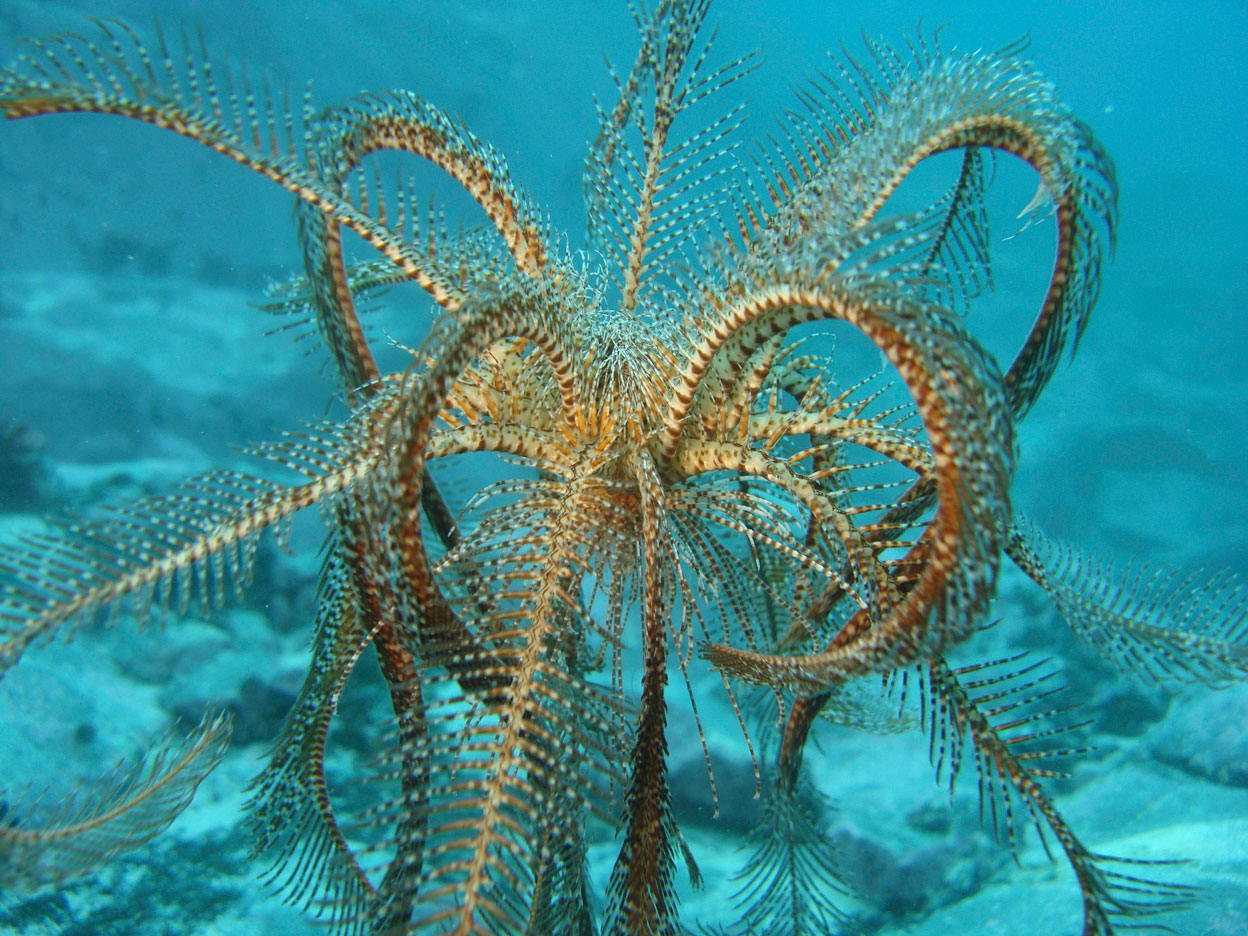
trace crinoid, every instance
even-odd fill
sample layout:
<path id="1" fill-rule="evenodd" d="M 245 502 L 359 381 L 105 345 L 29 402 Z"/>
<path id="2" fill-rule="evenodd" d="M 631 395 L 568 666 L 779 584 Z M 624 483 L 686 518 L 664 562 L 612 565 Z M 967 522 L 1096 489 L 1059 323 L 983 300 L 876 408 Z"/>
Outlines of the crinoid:
<path id="1" fill-rule="evenodd" d="M 1089 851 L 1043 789 L 1065 722 L 1050 723 L 1041 668 L 1017 658 L 954 666 L 946 655 L 985 624 L 1004 555 L 1051 593 L 1066 621 L 1110 658 L 1154 680 L 1231 682 L 1245 673 L 1243 595 L 1228 581 L 1146 579 L 1120 589 L 1098 567 L 1046 542 L 1010 508 L 1016 430 L 1091 315 L 1117 211 L 1113 164 L 1016 47 L 964 55 L 921 37 L 899 50 L 868 40 L 865 58 L 806 88 L 785 137 L 745 171 L 733 163 L 741 109 L 685 125 L 755 64 L 749 55 L 714 68 L 700 39 L 708 0 L 665 0 L 651 13 L 635 9 L 642 46 L 600 122 L 585 176 L 590 249 L 574 254 L 511 181 L 503 159 L 438 108 L 406 90 L 364 95 L 323 111 L 291 109 L 240 69 L 212 68 L 196 42 L 142 44 L 121 24 L 35 42 L 0 79 L 0 107 L 10 119 L 77 111 L 119 115 L 171 130 L 228 157 L 297 195 L 307 277 L 271 296 L 273 309 L 311 318 L 332 357 L 349 414 L 258 448 L 272 473 L 208 473 L 162 495 L 10 544 L 0 562 L 0 656 L 7 671 L 33 642 L 84 625 L 108 608 L 142 621 L 198 598 L 213 606 L 247 581 L 258 536 L 316 505 L 330 527 L 308 676 L 252 792 L 249 824 L 282 892 L 344 933 L 678 933 L 677 865 L 697 866 L 674 818 L 667 762 L 671 738 L 700 736 L 699 723 L 668 718 L 669 687 L 690 678 L 706 663 L 722 673 L 723 699 L 744 703 L 743 682 L 768 687 L 780 701 L 784 726 L 760 761 L 765 808 L 744 867 L 735 933 L 829 933 L 844 923 L 836 854 L 816 823 L 801 754 L 819 715 L 855 719 L 854 686 L 919 697 L 938 773 L 977 770 L 981 798 L 1012 847 L 1017 820 L 1028 820 L 1075 871 L 1087 936 L 1146 921 L 1191 897 L 1162 870 Z M 155 836 L 186 803 L 227 742 L 227 721 L 210 716 L 186 740 L 166 743 L 132 776 L 47 819 L 25 812 L 0 831 L 5 880 L 33 887 L 80 873 Z M 1003 367 L 977 343 L 956 313 L 988 276 L 984 191 L 995 152 L 1031 165 L 1058 233 L 1052 275 L 1020 352 Z M 386 680 L 395 717 L 377 773 L 394 791 L 346 823 L 324 777 L 325 746 L 340 694 L 371 644 Z M 383 375 L 355 310 L 385 287 L 410 280 L 426 290 L 439 311 L 405 371 Z M 480 230 L 448 235 L 405 181 L 385 185 L 366 167 L 385 149 L 422 156 L 461 185 L 490 222 Z M 831 379 L 827 347 L 803 325 L 836 320 L 873 342 L 906 398 L 875 377 L 847 386 Z M 891 214 L 890 197 L 918 163 L 954 150 L 962 166 L 947 193 L 916 212 Z M 600 902 L 589 883 L 586 830 L 600 816 L 617 824 L 619 846 Z M 511 473 L 456 501 L 450 458 L 492 452 Z M 344 258 L 343 231 L 358 234 L 381 258 L 353 265 Z"/>

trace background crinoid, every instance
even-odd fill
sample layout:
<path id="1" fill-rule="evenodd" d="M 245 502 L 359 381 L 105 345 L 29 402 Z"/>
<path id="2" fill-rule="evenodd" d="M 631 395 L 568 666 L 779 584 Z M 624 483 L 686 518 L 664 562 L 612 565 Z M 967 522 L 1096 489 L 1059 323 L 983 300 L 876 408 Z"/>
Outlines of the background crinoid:
<path id="1" fill-rule="evenodd" d="M 634 10 L 641 46 L 600 117 L 586 167 L 587 251 L 576 253 L 513 182 L 502 156 L 413 92 L 367 93 L 318 112 L 235 67 L 210 64 L 198 39 L 158 36 L 150 48 L 117 22 L 32 43 L 0 77 L 0 108 L 9 119 L 69 112 L 116 114 L 173 131 L 230 158 L 296 195 L 306 275 L 271 292 L 269 310 L 309 324 L 327 347 L 347 413 L 255 449 L 273 474 L 215 471 L 96 519 L 66 521 L 12 543 L 0 563 L 0 660 L 10 669 L 32 643 L 121 608 L 142 622 L 200 600 L 209 611 L 249 581 L 259 536 L 315 505 L 329 526 L 308 675 L 250 795 L 249 825 L 278 889 L 342 933 L 680 933 L 678 865 L 700 874 L 673 807 L 668 747 L 673 737 L 705 739 L 700 711 L 780 710 L 756 737 L 763 807 L 748 842 L 730 932 L 824 933 L 845 925 L 849 872 L 821 827 L 819 799 L 801 765 L 817 721 L 889 725 L 880 701 L 917 707 L 939 778 L 975 770 L 983 814 L 1013 848 L 1026 823 L 1071 867 L 1082 899 L 1084 936 L 1142 923 L 1192 898 L 1160 869 L 1088 850 L 1044 791 L 1071 722 L 1053 710 L 1047 668 L 1015 654 L 956 666 L 946 656 L 987 624 L 1004 555 L 1046 591 L 1076 634 L 1145 681 L 1226 684 L 1244 675 L 1245 595 L 1228 577 L 1133 575 L 1121 586 L 1109 568 L 1050 541 L 1011 509 L 1016 430 L 1087 325 L 1116 223 L 1116 181 L 1109 157 L 1015 45 L 996 52 L 959 53 L 924 33 L 895 49 L 875 40 L 799 91 L 780 138 L 745 157 L 742 107 L 719 104 L 757 63 L 750 54 L 716 66 L 703 32 L 707 0 L 673 0 Z M 229 719 L 210 714 L 188 737 L 161 743 L 141 766 L 50 816 L 23 809 L 0 832 L 4 883 L 34 887 L 81 874 L 151 839 L 179 813 L 226 749 Z M 1029 165 L 1040 184 L 1026 215 L 1053 219 L 1057 239 L 1051 276 L 1020 350 L 1006 364 L 983 348 L 958 315 L 990 282 L 985 191 L 998 155 Z M 376 655 L 393 710 L 372 804 L 348 815 L 326 781 L 326 741 L 354 669 Z M 426 338 L 396 373 L 383 373 L 357 311 L 410 280 L 439 306 Z M 421 157 L 461 186 L 488 219 L 485 228 L 451 234 L 408 175 L 386 183 L 374 163 L 387 150 Z M 893 196 L 919 164 L 948 152 L 961 161 L 947 189 L 903 211 Z M 823 332 L 829 322 L 871 348 L 882 373 L 846 382 Z M 587 852 L 604 819 L 617 833 L 603 887 L 595 888 Z M 380 257 L 349 263 L 342 233 L 355 232 Z M 693 702 L 676 721 L 668 694 Z"/>

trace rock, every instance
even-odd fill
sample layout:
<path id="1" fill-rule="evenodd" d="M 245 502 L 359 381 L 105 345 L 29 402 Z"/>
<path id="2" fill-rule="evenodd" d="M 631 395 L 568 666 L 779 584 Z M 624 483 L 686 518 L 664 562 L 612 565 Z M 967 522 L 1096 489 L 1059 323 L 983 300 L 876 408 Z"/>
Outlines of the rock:
<path id="1" fill-rule="evenodd" d="M 753 766 L 749 761 L 734 756 L 717 753 L 712 761 L 719 814 L 716 818 L 705 762 L 702 757 L 690 757 L 675 765 L 669 777 L 673 809 L 679 825 L 700 825 L 720 831 L 746 834 L 761 823 L 763 818 L 763 799 L 755 795 L 757 789 Z"/>
<path id="2" fill-rule="evenodd" d="M 1241 685 L 1219 692 L 1201 691 L 1176 703 L 1174 712 L 1152 737 L 1152 751 L 1157 758 L 1195 775 L 1233 786 L 1248 786 L 1248 725 L 1243 716 L 1248 709 L 1248 685 Z"/>
<path id="3" fill-rule="evenodd" d="M 1008 858 L 1008 853 L 981 834 L 963 835 L 904 853 L 897 853 L 887 846 L 857 834 L 851 827 L 842 825 L 831 834 L 842 856 L 845 882 L 870 905 L 887 917 L 905 917 L 932 911 L 976 892 Z"/>

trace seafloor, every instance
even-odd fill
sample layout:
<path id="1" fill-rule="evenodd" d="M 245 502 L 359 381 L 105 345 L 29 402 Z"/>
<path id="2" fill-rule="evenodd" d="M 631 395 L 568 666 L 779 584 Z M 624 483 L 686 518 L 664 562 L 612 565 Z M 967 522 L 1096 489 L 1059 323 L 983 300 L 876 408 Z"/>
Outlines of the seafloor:
<path id="1" fill-rule="evenodd" d="M 1241 161 L 1248 145 L 1248 14 L 1241 3 L 1103 4 L 1087 19 L 1070 4 L 1025 4 L 994 20 L 995 4 L 895 4 L 864 14 L 798 3 L 753 4 L 740 0 L 716 6 L 725 55 L 761 44 L 769 61 L 744 89 L 758 134 L 788 85 L 822 65 L 821 49 L 853 43 L 859 26 L 895 39 L 911 33 L 917 19 L 949 22 L 948 41 L 997 46 L 1030 28 L 1034 55 L 1117 159 L 1124 219 L 1100 304 L 1079 350 L 1023 426 L 1014 503 L 1053 535 L 1112 561 L 1248 573 L 1248 236 L 1248 185 Z M 265 331 L 274 323 L 254 308 L 265 280 L 300 270 L 288 199 L 218 158 L 119 121 L 58 119 L 0 126 L 0 539 L 7 542 L 47 514 L 147 495 L 200 470 L 245 463 L 234 448 L 331 412 L 320 352 Z M 315 518 L 296 523 L 290 553 L 266 542 L 247 599 L 206 620 L 193 613 L 142 633 L 124 619 L 33 650 L 0 683 L 0 786 L 7 797 L 57 795 L 137 754 L 176 719 L 194 722 L 210 703 L 235 711 L 235 743 L 184 815 L 153 844 L 53 893 L 0 896 L 0 934 L 297 934 L 317 927 L 273 898 L 250 861 L 239 808 L 305 669 L 318 558 Z M 201 22 L 212 46 L 271 65 L 296 85 L 310 75 L 321 103 L 366 86 L 407 85 L 465 116 L 478 134 L 517 156 L 512 171 L 575 237 L 582 141 L 593 132 L 591 93 L 609 97 L 599 49 L 624 64 L 632 54 L 627 13 L 587 3 L 323 4 L 276 9 L 226 2 L 160 8 L 162 20 Z M 1248 686 L 1166 692 L 1121 677 L 1072 637 L 1035 587 L 1007 572 L 992 616 L 999 625 L 957 652 L 962 662 L 1027 648 L 1062 669 L 1090 748 L 1051 789 L 1064 816 L 1093 851 L 1144 859 L 1188 859 L 1158 873 L 1203 890 L 1194 907 L 1165 920 L 1180 935 L 1248 933 Z M 1079 930 L 1078 890 L 1063 863 L 1050 863 L 1029 829 L 1017 860 L 981 826 L 973 775 L 951 797 L 934 779 L 925 735 L 913 727 L 885 735 L 829 727 L 805 765 L 832 803 L 824 827 L 843 849 L 859 899 L 843 901 L 861 933 L 1071 935 Z M 712 817 L 700 746 L 672 723 L 677 814 L 707 880 L 701 891 L 683 886 L 686 920 L 731 925 L 732 873 L 758 809 L 750 760 L 714 675 L 699 678 L 720 798 L 720 817 Z M 1031 190 L 1003 169 L 995 296 L 970 322 L 1004 348 L 1040 294 L 1052 236 L 1045 226 L 1006 240 Z M 360 673 L 331 736 L 330 784 L 345 801 L 368 801 L 356 769 L 373 756 L 368 727 L 387 715 L 380 683 Z M 82 27 L 83 5 L 1 0 L 0 39 L 7 59 L 16 35 Z M 399 331 L 426 314 L 419 297 L 398 296 L 405 308 L 376 327 L 403 342 L 419 338 Z M 600 894 L 614 851 L 611 829 L 600 828 L 591 851 Z M 150 7 L 118 0 L 106 12 L 147 25 Z"/>

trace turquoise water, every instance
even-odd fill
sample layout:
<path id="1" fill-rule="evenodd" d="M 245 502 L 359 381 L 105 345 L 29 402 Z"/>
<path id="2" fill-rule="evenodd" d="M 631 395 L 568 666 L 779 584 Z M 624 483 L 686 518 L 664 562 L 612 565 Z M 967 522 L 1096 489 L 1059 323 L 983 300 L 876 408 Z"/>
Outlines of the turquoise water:
<path id="1" fill-rule="evenodd" d="M 1242 2 L 1065 4 L 881 3 L 868 10 L 830 4 L 723 2 L 712 9 L 721 57 L 761 48 L 764 66 L 724 94 L 749 100 L 749 134 L 774 133 L 773 115 L 795 103 L 790 90 L 830 63 L 824 52 L 861 49 L 861 30 L 895 43 L 941 24 L 946 46 L 997 48 L 1028 34 L 1031 56 L 1114 156 L 1122 192 L 1118 251 L 1077 359 L 1061 371 L 1023 427 L 1014 502 L 1051 534 L 1112 561 L 1248 572 L 1248 249 L 1243 227 L 1248 213 L 1248 9 Z M 273 323 L 253 308 L 266 282 L 301 270 L 289 197 L 264 180 L 169 134 L 108 117 L 58 117 L 0 125 L 0 400 L 20 465 L 40 467 L 30 484 L 5 487 L 10 531 L 36 513 L 140 495 L 199 470 L 238 463 L 235 447 L 326 413 L 331 393 L 318 356 L 282 336 L 260 337 Z M 583 241 L 581 178 L 586 139 L 595 132 L 593 100 L 613 101 L 603 53 L 622 70 L 632 61 L 636 34 L 624 5 L 604 2 L 54 4 L 0 0 L 0 48 L 8 61 L 18 36 L 88 28 L 80 14 L 117 16 L 149 34 L 153 8 L 167 29 L 201 25 L 211 55 L 243 59 L 325 105 L 367 88 L 408 87 L 455 114 L 506 156 L 514 177 L 576 246 Z M 0 684 L 0 753 L 10 758 L 0 788 L 24 789 L 100 773 L 209 699 L 279 701 L 298 684 L 315 556 L 315 528 L 296 528 L 297 556 L 268 558 L 251 599 L 215 623 L 183 622 L 144 636 L 125 626 L 38 651 Z M 1248 917 L 1243 845 L 1248 813 L 1243 690 L 1168 698 L 1120 681 L 1059 634 L 1039 595 L 1007 577 L 998 613 L 1021 643 L 1057 655 L 1072 668 L 1066 679 L 1104 720 L 1091 739 L 1099 748 L 1057 792 L 1068 820 L 1093 848 L 1198 860 L 1186 872 L 1210 891 L 1203 906 L 1173 923 L 1179 933 L 1239 933 Z M 873 858 L 861 917 L 874 933 L 1073 933 L 1076 889 L 1029 847 L 1019 869 L 975 831 L 974 806 L 960 799 L 940 821 L 948 797 L 933 781 L 922 735 L 877 736 L 830 734 L 813 768 L 836 807 L 828 832 Z M 272 723 L 259 718 L 180 823 L 152 847 L 50 897 L 6 900 L 0 932 L 286 933 L 302 921 L 252 884 L 236 810 Z M 991 195 L 996 291 L 971 313 L 970 326 L 1003 355 L 1023 334 L 1051 264 L 1051 222 L 1008 239 L 1035 183 L 1005 159 Z M 690 918 L 716 919 L 730 891 L 734 833 L 695 815 L 688 833 L 712 884 L 686 898 Z M 381 327 L 398 342 L 418 342 L 425 310 L 420 296 L 401 294 Z M 711 730 L 731 777 L 745 757 L 734 724 Z M 454 226 L 472 207 L 429 172 L 416 177 L 437 190 Z M 690 800 L 698 799 L 700 752 L 689 771 Z M 1192 744 L 1188 725 L 1208 729 L 1208 744 Z M 600 842 L 591 857 L 606 867 L 611 842 Z M 378 705 L 362 702 L 359 717 L 381 717 Z"/>

